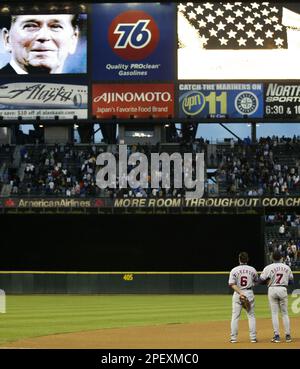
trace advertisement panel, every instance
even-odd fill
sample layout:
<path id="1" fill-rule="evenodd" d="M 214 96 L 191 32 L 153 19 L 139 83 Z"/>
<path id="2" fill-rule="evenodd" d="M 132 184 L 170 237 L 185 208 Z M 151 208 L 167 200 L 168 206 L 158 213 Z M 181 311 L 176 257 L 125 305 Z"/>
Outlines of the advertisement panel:
<path id="1" fill-rule="evenodd" d="M 67 81 L 62 81 L 59 83 L 50 83 L 46 81 L 37 80 L 36 82 L 2 82 L 0 86 L 0 115 L 5 120 L 17 120 L 20 115 L 23 120 L 34 119 L 39 116 L 42 119 L 54 119 L 56 115 L 61 119 L 71 119 L 76 115 L 78 119 L 88 119 L 88 108 L 87 104 L 88 88 L 86 84 L 71 84 Z"/>
<path id="2" fill-rule="evenodd" d="M 28 198 L 8 198 L 0 200 L 0 207 L 9 208 L 20 208 L 18 209 L 27 208 L 89 208 L 93 207 L 96 208 L 103 207 L 107 204 L 107 199 L 93 198 L 94 199 L 88 198 L 81 199 L 79 198 L 51 198 L 43 197 L 37 198 L 32 197 Z"/>
<path id="3" fill-rule="evenodd" d="M 14 14 L 0 15 L 0 32 L 2 36 L 0 39 L 0 75 L 20 75 L 27 74 L 31 75 L 42 74 L 68 74 L 87 73 L 87 14 L 18 14 L 18 8 L 16 8 Z"/>
<path id="4" fill-rule="evenodd" d="M 154 3 L 123 3 L 109 4 L 92 4 L 92 19 L 93 41 L 92 45 L 93 53 L 92 57 L 93 69 L 93 79 L 97 81 L 134 80 L 164 80 L 162 81 L 174 80 L 175 74 L 175 8 L 174 4 Z"/>
<path id="5" fill-rule="evenodd" d="M 174 84 L 98 84 L 94 84 L 92 91 L 93 100 L 92 107 L 93 115 L 99 118 L 106 118 L 110 119 L 114 117 L 119 118 L 127 119 L 131 117 L 136 118 L 149 118 L 150 116 L 153 118 L 166 118 L 170 116 L 174 116 Z"/>
<path id="6" fill-rule="evenodd" d="M 292 196 L 290 197 L 211 197 L 195 199 L 179 198 L 120 198 L 116 199 L 104 198 L 55 198 L 44 197 L 36 198 L 32 197 L 20 198 L 6 198 L 0 199 L 0 208 L 13 209 L 44 208 L 42 209 L 65 208 L 79 208 L 83 209 L 112 207 L 119 208 L 182 208 L 196 208 L 200 210 L 201 208 L 216 209 L 228 208 L 235 209 L 252 208 L 250 209 L 283 207 L 290 208 L 298 208 L 300 204 L 300 198 Z"/>
<path id="7" fill-rule="evenodd" d="M 204 3 L 198 2 L 181 3 L 177 5 L 178 39 L 178 79 L 191 80 L 204 80 L 211 79 L 215 80 L 234 79 L 244 80 L 265 79 L 300 79 L 299 61 L 300 57 L 300 2 L 289 2 L 208 2 Z"/>
<path id="8" fill-rule="evenodd" d="M 183 118 L 190 116 L 194 118 L 263 118 L 263 84 L 259 83 L 189 83 L 187 84 L 179 84 L 179 117 Z"/>
<path id="9" fill-rule="evenodd" d="M 265 85 L 265 118 L 286 118 L 291 119 L 300 117 L 300 84 L 276 83 L 270 83 Z"/>

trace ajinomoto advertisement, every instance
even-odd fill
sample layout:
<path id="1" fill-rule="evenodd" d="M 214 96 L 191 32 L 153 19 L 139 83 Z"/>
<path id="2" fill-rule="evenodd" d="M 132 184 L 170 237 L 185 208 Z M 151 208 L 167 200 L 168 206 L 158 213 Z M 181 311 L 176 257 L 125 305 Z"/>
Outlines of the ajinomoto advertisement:
<path id="1" fill-rule="evenodd" d="M 174 32 L 175 26 L 175 9 L 174 4 L 154 3 L 123 3 L 109 4 L 92 4 L 92 35 L 93 41 L 92 45 L 93 55 L 92 54 L 93 73 L 92 73 L 94 81 L 137 80 L 142 80 L 147 81 L 151 80 L 164 81 L 173 80 L 175 71 L 175 36 Z"/>
<path id="2" fill-rule="evenodd" d="M 174 84 L 94 84 L 92 93 L 93 101 L 92 105 L 93 115 L 99 118 L 105 118 L 110 119 L 114 117 L 126 119 L 131 117 L 136 118 L 149 118 L 150 116 L 153 118 L 166 118 L 170 116 L 174 116 Z"/>

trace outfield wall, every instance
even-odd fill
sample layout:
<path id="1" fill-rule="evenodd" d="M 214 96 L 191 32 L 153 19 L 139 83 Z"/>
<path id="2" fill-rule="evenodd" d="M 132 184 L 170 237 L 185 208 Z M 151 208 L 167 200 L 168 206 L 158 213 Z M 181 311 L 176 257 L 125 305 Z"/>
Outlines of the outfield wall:
<path id="1" fill-rule="evenodd" d="M 232 292 L 228 286 L 228 272 L 204 273 L 195 272 L 185 273 L 178 272 L 174 273 L 163 272 L 159 273 L 126 273 L 118 272 L 114 273 L 106 272 L 108 273 L 47 272 L 0 272 L 0 289 L 2 289 L 8 294 L 228 294 Z M 295 284 L 289 287 L 290 291 L 300 287 L 300 272 L 294 272 Z M 261 294 L 266 293 L 267 288 L 264 286 L 259 286 L 255 288 L 255 293 Z"/>

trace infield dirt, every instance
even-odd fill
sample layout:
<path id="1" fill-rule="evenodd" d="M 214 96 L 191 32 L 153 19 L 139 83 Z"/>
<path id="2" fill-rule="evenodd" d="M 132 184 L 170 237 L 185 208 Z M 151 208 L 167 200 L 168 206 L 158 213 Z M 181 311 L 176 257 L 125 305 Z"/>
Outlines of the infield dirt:
<path id="1" fill-rule="evenodd" d="M 249 343 L 248 324 L 247 320 L 241 320 L 239 324 L 239 333 L 238 342 L 234 344 L 229 343 L 230 327 L 230 321 L 212 322 L 181 324 L 171 324 L 151 326 L 105 329 L 64 334 L 51 335 L 21 340 L 8 343 L 2 346 L 13 348 L 54 348 L 87 349 L 93 348 L 104 349 L 173 349 L 228 349 L 257 348 L 283 349 L 300 348 L 300 318 L 290 318 L 291 322 L 293 342 L 289 343 L 285 343 L 282 325 L 281 328 L 281 343 L 271 343 L 270 341 L 273 335 L 272 327 L 270 319 L 257 319 L 257 333 L 258 343 Z"/>

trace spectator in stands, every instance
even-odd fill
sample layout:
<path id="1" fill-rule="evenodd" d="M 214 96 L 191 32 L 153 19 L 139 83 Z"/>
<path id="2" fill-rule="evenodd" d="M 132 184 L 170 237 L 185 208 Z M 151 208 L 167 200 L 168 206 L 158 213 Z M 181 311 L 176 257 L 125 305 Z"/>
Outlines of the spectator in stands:
<path id="1" fill-rule="evenodd" d="M 281 224 L 279 228 L 279 233 L 280 235 L 284 235 L 286 231 L 285 226 L 284 224 Z"/>
<path id="2" fill-rule="evenodd" d="M 287 254 L 287 256 L 283 258 L 283 263 L 289 266 L 290 267 L 292 267 L 292 262 L 289 256 Z"/>

